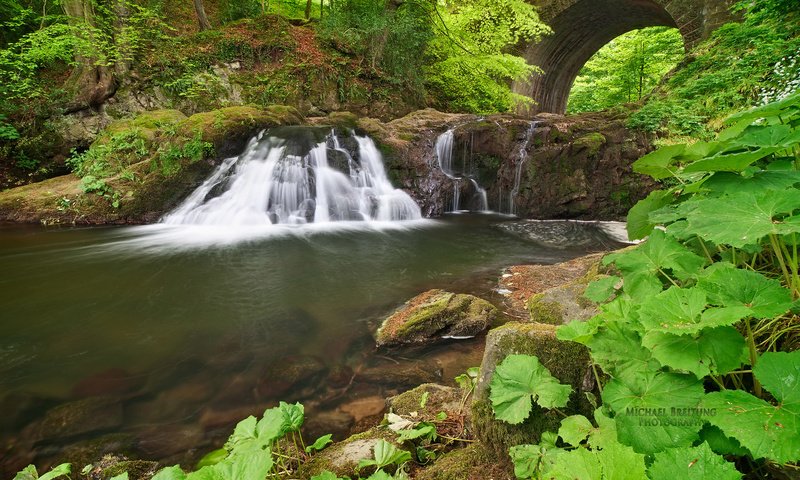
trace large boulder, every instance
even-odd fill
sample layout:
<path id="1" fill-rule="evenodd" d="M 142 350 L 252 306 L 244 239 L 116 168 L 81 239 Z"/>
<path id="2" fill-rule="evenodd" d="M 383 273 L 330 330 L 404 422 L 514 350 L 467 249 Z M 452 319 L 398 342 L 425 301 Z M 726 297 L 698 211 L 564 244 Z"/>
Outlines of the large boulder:
<path id="1" fill-rule="evenodd" d="M 427 344 L 443 339 L 475 336 L 487 329 L 497 314 L 497 308 L 486 301 L 471 295 L 453 293 L 435 289 L 423 293 L 410 300 L 383 322 L 376 335 L 376 339 L 378 347 Z"/>
<path id="2" fill-rule="evenodd" d="M 556 326 L 536 323 L 522 323 L 512 322 L 489 332 L 473 405 L 473 423 L 476 435 L 484 444 L 493 449 L 499 458 L 508 460 L 508 448 L 514 445 L 538 443 L 543 432 L 558 430 L 562 417 L 560 413 L 534 405 L 530 415 L 522 424 L 512 425 L 495 419 L 490 400 L 490 383 L 497 365 L 510 354 L 523 354 L 536 356 L 539 360 L 561 383 L 570 385 L 573 390 L 568 405 L 562 411 L 567 414 L 580 414 L 591 416 L 593 407 L 587 398 L 587 393 L 597 394 L 588 351 L 584 345 L 556 339 Z"/>

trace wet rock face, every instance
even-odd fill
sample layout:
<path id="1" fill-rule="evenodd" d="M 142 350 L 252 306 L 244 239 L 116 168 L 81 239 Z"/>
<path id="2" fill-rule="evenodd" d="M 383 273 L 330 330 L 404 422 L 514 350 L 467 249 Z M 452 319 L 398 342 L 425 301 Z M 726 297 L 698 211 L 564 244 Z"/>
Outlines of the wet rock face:
<path id="1" fill-rule="evenodd" d="M 384 321 L 377 333 L 376 340 L 379 347 L 426 344 L 449 338 L 472 337 L 486 330 L 496 316 L 498 310 L 488 302 L 471 295 L 450 293 L 442 290 L 430 290 L 413 298 Z"/>
<path id="2" fill-rule="evenodd" d="M 391 179 L 398 186 L 408 191 L 417 202 L 426 216 L 435 216 L 453 210 L 454 189 L 459 191 L 459 209 L 478 209 L 480 195 L 469 178 L 473 179 L 485 190 L 489 209 L 526 218 L 623 219 L 630 208 L 655 187 L 649 178 L 632 172 L 631 163 L 652 149 L 646 137 L 625 129 L 625 116 L 598 113 L 573 116 L 543 114 L 531 119 L 507 115 L 496 115 L 481 119 L 468 115 L 451 115 L 426 109 L 385 124 L 369 119 L 362 119 L 357 123 L 387 148 L 385 154 Z M 453 162 L 463 179 L 457 184 L 439 169 L 434 147 L 437 137 L 450 128 L 454 131 Z"/>

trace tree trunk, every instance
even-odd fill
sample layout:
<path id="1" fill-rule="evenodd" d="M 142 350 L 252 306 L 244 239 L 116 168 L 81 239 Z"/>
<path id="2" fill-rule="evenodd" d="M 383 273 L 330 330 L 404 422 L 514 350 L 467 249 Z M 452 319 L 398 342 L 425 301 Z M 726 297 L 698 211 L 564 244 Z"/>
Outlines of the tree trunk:
<path id="1" fill-rule="evenodd" d="M 200 31 L 203 31 L 211 29 L 211 26 L 206 15 L 204 8 L 203 1 L 201 0 L 193 0 L 196 13 L 197 14 Z"/>
<path id="2" fill-rule="evenodd" d="M 90 107 L 95 108 L 99 106 L 114 94 L 116 90 L 116 82 L 112 71 L 107 65 L 98 65 L 97 59 L 86 55 L 80 51 L 76 51 L 75 58 L 77 64 L 67 81 L 66 87 L 74 91 L 73 103 L 66 108 L 68 112 L 83 110 Z M 81 29 L 87 34 L 87 39 L 93 46 L 98 47 L 98 42 L 94 35 L 95 17 L 92 0 L 62 0 L 61 4 L 64 11 L 79 28 L 82 25 L 88 28 Z"/>
<path id="3" fill-rule="evenodd" d="M 305 11 L 305 19 L 309 21 L 310 17 L 312 5 L 313 0 L 307 0 Z"/>

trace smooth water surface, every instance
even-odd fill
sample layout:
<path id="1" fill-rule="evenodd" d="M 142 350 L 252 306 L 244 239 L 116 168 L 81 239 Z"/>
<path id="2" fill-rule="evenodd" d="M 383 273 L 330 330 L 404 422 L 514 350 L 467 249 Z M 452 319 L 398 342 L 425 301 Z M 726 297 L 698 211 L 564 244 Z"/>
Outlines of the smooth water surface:
<path id="1" fill-rule="evenodd" d="M 40 443 L 18 432 L 42 417 L 40 409 L 26 411 L 15 399 L 49 407 L 94 394 L 119 395 L 124 406 L 122 424 L 107 430 L 137 432 L 145 426 L 197 424 L 204 411 L 262 406 L 279 399 L 270 397 L 277 389 L 270 387 L 275 365 L 294 365 L 298 358 L 314 358 L 329 372 L 343 369 L 354 374 L 339 401 L 358 394 L 358 371 L 373 358 L 392 354 L 374 351 L 370 336 L 380 320 L 407 299 L 432 287 L 479 294 L 498 302 L 491 292 L 503 267 L 523 263 L 553 263 L 614 244 L 596 231 L 574 246 L 533 242 L 496 227 L 507 219 L 488 215 L 454 215 L 444 219 L 365 226 L 343 224 L 334 229 L 309 226 L 241 230 L 162 225 L 141 227 L 46 230 L 36 228 L 0 227 L 0 400 L 19 407 L 17 417 L 0 422 L 3 437 L 17 437 L 30 448 Z M 208 385 L 203 394 L 194 394 L 195 408 L 171 416 L 156 400 L 183 383 Z M 277 390 L 286 400 L 319 398 L 327 378 L 323 372 L 309 384 Z M 101 381 L 108 371 L 135 379 L 131 388 L 105 385 Z M 432 361 L 418 352 L 402 352 L 402 359 Z M 241 393 L 230 395 L 232 377 L 242 383 Z M 47 441 L 64 445 L 78 440 L 70 438 Z M 102 433 L 92 432 L 79 436 L 78 441 Z"/>

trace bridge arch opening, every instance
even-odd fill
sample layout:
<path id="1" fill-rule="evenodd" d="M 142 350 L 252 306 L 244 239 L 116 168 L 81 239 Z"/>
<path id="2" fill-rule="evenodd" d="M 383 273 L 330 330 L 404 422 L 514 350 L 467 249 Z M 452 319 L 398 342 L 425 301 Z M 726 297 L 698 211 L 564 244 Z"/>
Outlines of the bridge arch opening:
<path id="1" fill-rule="evenodd" d="M 571 114 L 604 110 L 621 104 L 636 102 L 650 94 L 667 73 L 674 69 L 685 56 L 685 43 L 678 30 L 670 27 L 649 27 L 628 32 L 612 40 L 591 57 L 581 69 L 569 92 L 566 113 Z"/>
<path id="2" fill-rule="evenodd" d="M 565 113 L 570 90 L 581 69 L 592 56 L 612 40 L 627 32 L 655 26 L 678 28 L 687 47 L 695 43 L 703 33 L 703 8 L 696 6 L 704 2 L 673 0 L 542 0 L 537 2 L 541 18 L 551 26 L 553 33 L 538 43 L 528 45 L 522 53 L 528 62 L 541 68 L 544 73 L 535 75 L 528 81 L 515 81 L 512 87 L 514 91 L 533 98 L 536 104 L 519 108 L 517 113 L 532 114 L 540 112 Z"/>

